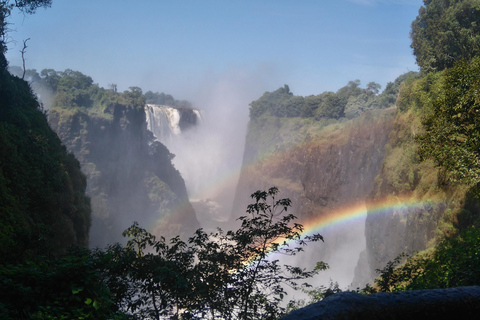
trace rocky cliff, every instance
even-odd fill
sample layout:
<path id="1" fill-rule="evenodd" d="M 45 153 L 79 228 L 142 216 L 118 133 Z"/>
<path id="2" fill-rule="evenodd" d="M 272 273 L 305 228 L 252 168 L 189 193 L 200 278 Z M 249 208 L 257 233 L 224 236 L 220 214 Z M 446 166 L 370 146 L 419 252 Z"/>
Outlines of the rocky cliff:
<path id="1" fill-rule="evenodd" d="M 334 281 L 340 280 L 346 272 L 355 273 L 353 283 L 347 283 L 355 288 L 371 284 L 378 275 L 376 270 L 384 267 L 401 253 L 411 254 L 434 246 L 439 238 L 455 234 L 459 228 L 471 225 L 476 216 L 478 202 L 468 196 L 467 187 L 458 184 L 452 185 L 443 179 L 432 161 L 421 161 L 418 155 L 415 136 L 422 132 L 422 105 L 414 101 L 421 101 L 413 92 L 423 97 L 436 94 L 403 86 L 399 98 L 400 109 L 394 107 L 384 110 L 372 110 L 353 120 L 320 120 L 263 116 L 250 122 L 244 157 L 244 167 L 241 174 L 234 207 L 238 216 L 246 205 L 250 191 L 276 185 L 281 191 L 281 196 L 292 199 L 294 213 L 310 233 L 313 229 L 325 236 L 325 244 L 315 252 L 317 260 L 342 262 L 331 264 L 332 269 L 342 269 L 348 259 L 355 259 L 356 271 L 349 269 L 332 276 Z M 345 224 L 339 220 L 349 220 L 362 204 L 366 213 L 364 222 Z M 332 216 L 330 228 L 322 228 L 322 216 Z M 410 85 L 427 80 L 411 80 Z M 420 88 L 428 88 L 421 82 Z M 358 245 L 364 241 L 364 247 Z"/>
<path id="2" fill-rule="evenodd" d="M 396 110 L 392 108 L 365 112 L 360 118 L 348 121 L 337 121 L 333 120 L 325 122 L 315 121 L 311 119 L 263 117 L 250 122 L 244 158 L 245 165 L 240 177 L 234 208 L 245 208 L 249 192 L 274 185 L 279 187 L 282 197 L 289 197 L 292 201 L 294 213 L 307 228 L 321 227 L 321 218 L 355 206 L 364 205 L 384 159 L 384 148 L 392 128 Z M 314 258 L 331 264 L 332 268 L 345 268 L 346 261 L 330 262 L 336 258 L 344 257 L 356 265 L 363 240 L 363 223 L 352 225 L 339 224 L 330 229 L 322 229 L 321 233 L 325 238 L 325 244 L 314 253 Z M 354 274 L 351 268 L 350 273 L 350 282 Z M 241 214 L 240 209 L 235 215 Z"/>
<path id="3" fill-rule="evenodd" d="M 88 185 L 87 192 L 92 197 L 93 223 L 91 237 L 91 246 L 100 246 L 121 240 L 121 233 L 135 221 L 155 234 L 167 237 L 189 233 L 199 226 L 193 209 L 189 202 L 184 181 L 172 164 L 173 156 L 163 144 L 154 141 L 152 133 L 147 130 L 144 107 L 140 100 L 137 105 L 119 102 L 108 103 L 100 114 L 95 109 L 63 107 L 58 104 L 49 111 L 49 122 L 67 148 L 77 156 L 87 177 Z"/>
<path id="4" fill-rule="evenodd" d="M 370 264 L 370 274 L 356 275 L 356 284 L 360 286 L 371 281 L 378 275 L 374 270 L 384 268 L 386 264 L 402 252 L 410 254 L 432 247 L 442 238 L 454 235 L 460 230 L 469 226 L 478 220 L 478 200 L 474 199 L 465 185 L 449 183 L 430 159 L 422 162 L 417 153 L 418 146 L 415 137 L 423 132 L 421 120 L 428 102 L 438 98 L 440 93 L 433 89 L 438 84 L 427 78 L 423 78 L 406 84 L 402 87 L 397 102 L 399 109 L 385 148 L 385 157 L 368 197 L 367 204 L 369 211 L 365 226 L 365 233 L 367 246 L 358 265 Z M 385 208 L 381 214 L 374 213 L 377 207 Z"/>

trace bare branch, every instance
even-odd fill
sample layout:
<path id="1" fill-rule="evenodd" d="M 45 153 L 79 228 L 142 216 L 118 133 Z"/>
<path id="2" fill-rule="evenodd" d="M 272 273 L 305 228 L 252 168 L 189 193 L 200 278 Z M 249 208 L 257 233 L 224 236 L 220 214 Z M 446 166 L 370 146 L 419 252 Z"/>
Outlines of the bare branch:
<path id="1" fill-rule="evenodd" d="M 27 38 L 27 39 L 23 41 L 23 49 L 20 51 L 22 55 L 23 69 L 22 79 L 23 81 L 26 71 L 25 56 L 24 56 L 26 51 L 27 45 L 27 41 L 31 39 L 29 38 Z"/>

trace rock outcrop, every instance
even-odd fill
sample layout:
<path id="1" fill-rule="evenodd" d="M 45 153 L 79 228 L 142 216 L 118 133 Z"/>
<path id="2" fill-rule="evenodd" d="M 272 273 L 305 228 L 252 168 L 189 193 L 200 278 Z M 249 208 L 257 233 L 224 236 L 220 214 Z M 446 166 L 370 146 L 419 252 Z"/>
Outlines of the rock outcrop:
<path id="1" fill-rule="evenodd" d="M 78 158 L 87 177 L 88 185 L 87 191 L 92 200 L 93 220 L 91 234 L 91 246 L 101 246 L 122 240 L 121 233 L 135 221 L 153 233 L 168 238 L 178 235 L 191 234 L 199 225 L 192 207 L 189 201 L 184 181 L 171 162 L 173 156 L 163 144 L 153 141 L 153 134 L 147 130 L 143 105 L 136 107 L 116 103 L 108 107 L 102 116 L 83 108 L 51 108 L 49 116 L 49 122 L 67 148 Z"/>
<path id="2" fill-rule="evenodd" d="M 442 319 L 476 319 L 480 311 L 480 287 L 463 287 L 444 289 L 408 291 L 393 293 L 380 293 L 369 295 L 363 295 L 352 292 L 341 292 L 328 297 L 321 301 L 298 310 L 293 311 L 281 319 L 286 320 L 357 320 L 361 319 L 378 320 L 411 319 L 433 320 Z"/>

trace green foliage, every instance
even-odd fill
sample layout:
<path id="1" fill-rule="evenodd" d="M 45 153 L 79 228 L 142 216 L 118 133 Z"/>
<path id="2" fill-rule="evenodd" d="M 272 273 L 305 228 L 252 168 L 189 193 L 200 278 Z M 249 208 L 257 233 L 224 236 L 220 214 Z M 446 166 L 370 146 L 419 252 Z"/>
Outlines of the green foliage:
<path id="1" fill-rule="evenodd" d="M 271 255 L 277 253 L 294 255 L 302 251 L 307 242 L 323 240 L 319 234 L 300 239 L 302 225 L 290 223 L 296 218 L 290 214 L 284 214 L 290 205 L 290 199 L 275 200 L 278 189 L 272 188 L 267 191 L 257 191 L 252 196 L 256 202 L 247 208 L 248 216 L 240 217 L 241 226 L 238 230 L 208 234 L 199 229 L 186 243 L 176 236 L 167 243 L 164 238 L 158 239 L 135 224 L 125 231 L 123 235 L 130 238 L 125 248 L 115 244 L 104 251 L 79 250 L 59 259 L 44 259 L 23 264 L 0 266 L 0 280 L 4 294 L 0 294 L 0 308 L 3 319 L 61 319 L 65 318 L 102 319 L 123 319 L 128 317 L 121 310 L 131 314 L 135 319 L 196 319 L 208 316 L 235 319 L 275 319 L 285 311 L 278 303 L 286 296 L 283 285 L 301 287 L 300 281 L 311 276 L 328 267 L 320 262 L 313 271 L 287 265 L 282 267 Z M 292 246 L 291 241 L 297 241 L 300 246 Z"/>
<path id="2" fill-rule="evenodd" d="M 336 94 L 332 92 L 324 92 L 321 96 L 321 104 L 317 107 L 315 119 L 327 118 L 331 118 L 338 119 L 344 116 L 344 107 L 345 107 L 342 103 L 340 98 Z"/>
<path id="3" fill-rule="evenodd" d="M 383 109 L 392 106 L 395 102 L 399 88 L 401 82 L 410 77 L 414 77 L 416 73 L 410 72 L 398 77 L 394 83 L 389 83 L 384 91 L 380 95 L 379 93 L 381 86 L 374 82 L 370 82 L 365 89 L 361 89 L 359 80 L 351 81 L 345 86 L 339 89 L 336 93 L 332 92 L 327 92 L 317 95 L 311 95 L 306 97 L 296 96 L 291 93 L 287 85 L 272 92 L 266 92 L 258 100 L 254 101 L 250 104 L 250 118 L 254 121 L 266 116 L 270 116 L 282 118 L 291 118 L 295 117 L 310 118 L 314 118 L 318 121 L 325 119 L 340 119 L 344 117 L 351 119 L 357 117 L 365 111 L 375 109 Z"/>
<path id="4" fill-rule="evenodd" d="M 421 78 L 411 77 L 407 78 L 406 81 L 401 84 L 396 104 L 400 111 L 405 111 L 409 109 L 416 111 L 423 111 L 428 106 L 432 104 L 434 100 L 442 96 L 444 91 L 443 84 L 443 72 L 431 73 Z"/>
<path id="5" fill-rule="evenodd" d="M 364 93 L 357 96 L 353 96 L 349 98 L 345 108 L 345 117 L 349 119 L 352 119 L 357 117 L 367 110 L 368 95 Z"/>
<path id="6" fill-rule="evenodd" d="M 280 88 L 273 92 L 265 92 L 258 100 L 254 101 L 250 104 L 250 117 L 252 120 L 257 118 L 263 114 L 267 113 L 273 116 L 279 117 L 294 116 L 298 110 L 287 110 L 289 107 L 287 101 L 294 96 L 290 91 L 288 86 L 286 85 Z"/>
<path id="7" fill-rule="evenodd" d="M 416 57 L 417 63 L 420 66 L 422 73 L 426 73 L 443 70 L 447 68 L 453 67 L 455 63 L 463 59 L 470 59 L 480 54 L 480 3 L 476 0 L 424 0 L 424 5 L 420 8 L 418 17 L 412 22 L 410 35 L 412 42 L 411 46 Z"/>
<path id="8" fill-rule="evenodd" d="M 101 251 L 75 250 L 65 256 L 54 259 L 41 257 L 30 262 L 0 265 L 0 318 L 5 319 L 201 319 L 206 318 L 241 319 L 276 319 L 286 311 L 279 303 L 286 297 L 285 284 L 294 288 L 305 288 L 309 285 L 301 282 L 329 266 L 320 261 L 313 270 L 280 264 L 275 253 L 290 256 L 300 253 L 308 242 L 324 241 L 318 234 L 301 238 L 302 226 L 294 222 L 295 216 L 285 213 L 291 204 L 289 199 L 276 199 L 278 188 L 271 188 L 267 191 L 257 191 L 252 196 L 255 202 L 247 207 L 247 215 L 239 218 L 241 225 L 237 230 L 224 232 L 220 230 L 209 235 L 199 228 L 186 243 L 177 236 L 167 242 L 163 237 L 157 238 L 135 223 L 123 233 L 129 239 L 125 247 L 118 244 Z"/>
<path id="9" fill-rule="evenodd" d="M 90 225 L 90 208 L 89 199 L 85 196 L 86 180 L 80 170 L 79 163 L 62 145 L 56 134 L 49 127 L 45 116 L 26 82 L 9 74 L 3 70 L 0 75 L 0 229 L 3 233 L 0 237 L 0 257 L 3 263 L 14 262 L 40 254 L 64 252 L 69 246 L 74 244 L 86 246 L 88 241 L 88 232 Z"/>
<path id="10" fill-rule="evenodd" d="M 145 94 L 146 103 L 151 104 L 163 105 L 172 106 L 176 106 L 190 108 L 192 107 L 191 103 L 187 101 L 183 100 L 175 100 L 173 96 L 169 94 L 155 92 L 155 93 L 151 91 L 147 91 Z"/>
<path id="11" fill-rule="evenodd" d="M 480 285 L 480 230 L 472 227 L 464 230 L 456 236 L 444 239 L 437 245 L 435 249 L 420 253 L 418 253 L 407 260 L 402 265 L 398 266 L 408 255 L 402 254 L 393 260 L 389 262 L 385 268 L 377 271 L 381 276 L 376 280 L 376 287 L 369 287 L 369 292 L 388 292 L 408 290 L 427 289 Z"/>
<path id="12" fill-rule="evenodd" d="M 145 96 L 139 87 L 132 87 L 123 92 L 117 92 L 114 86 L 112 90 L 102 88 L 93 83 L 93 79 L 77 71 L 67 70 L 60 72 L 46 68 L 39 74 L 34 70 L 26 70 L 30 80 L 34 82 L 32 86 L 53 90 L 52 105 L 48 110 L 50 126 L 55 130 L 65 146 L 79 159 L 83 170 L 88 179 L 88 191 L 92 198 L 93 217 L 96 229 L 91 235 L 90 244 L 102 246 L 119 240 L 121 233 L 128 225 L 127 218 L 133 211 L 138 212 L 137 220 L 144 224 L 149 217 L 155 216 L 159 219 L 154 227 L 157 232 L 169 231 L 169 236 L 193 231 L 198 225 L 192 208 L 188 202 L 185 184 L 179 173 L 172 164 L 173 156 L 163 144 L 154 141 L 153 134 L 145 128 Z M 10 72 L 15 72 L 15 68 L 10 68 Z M 179 204 L 186 200 L 186 205 Z"/>
<path id="13" fill-rule="evenodd" d="M 308 300 L 303 299 L 299 300 L 293 300 L 289 302 L 286 312 L 288 313 L 294 310 L 299 309 L 311 304 L 321 301 L 326 298 L 337 293 L 343 292 L 339 287 L 338 282 L 333 282 L 331 279 L 328 287 L 324 285 L 319 286 L 312 289 L 310 288 L 305 288 L 301 290 L 308 295 Z"/>
<path id="14" fill-rule="evenodd" d="M 339 89 L 336 94 L 339 100 L 339 104 L 343 107 L 345 107 L 350 97 L 355 97 L 365 92 L 366 91 L 360 88 L 361 83 L 358 79 L 353 81 L 349 81 L 347 85 Z"/>
<path id="15" fill-rule="evenodd" d="M 417 137 L 421 159 L 432 158 L 441 169 L 443 174 L 449 181 L 460 182 L 475 186 L 480 180 L 480 164 L 479 160 L 480 140 L 480 103 L 478 93 L 480 89 L 480 58 L 476 58 L 469 62 L 461 62 L 451 69 L 445 70 L 443 81 L 443 94 L 437 94 L 436 99 L 424 100 L 428 112 L 423 121 L 426 133 Z"/>
<path id="16" fill-rule="evenodd" d="M 114 289 L 120 287 L 121 279 L 110 279 L 109 283 L 105 282 L 104 273 L 109 267 L 116 268 L 109 259 L 116 249 L 111 248 L 107 253 L 91 252 L 86 249 L 72 250 L 68 255 L 54 259 L 45 257 L 38 257 L 33 261 L 11 265 L 0 265 L 0 285 L 2 289 L 0 293 L 0 318 L 7 320 L 36 319 L 128 319 L 126 315 L 119 311 L 119 305 L 114 300 L 113 293 L 120 293 Z"/>
<path id="17" fill-rule="evenodd" d="M 284 284 L 297 288 L 301 286 L 298 281 L 311 277 L 328 266 L 320 262 L 315 269 L 311 271 L 286 265 L 282 267 L 271 255 L 277 253 L 288 255 L 295 255 L 302 251 L 307 242 L 323 240 L 320 235 L 308 236 L 301 240 L 300 234 L 303 229 L 299 224 L 290 224 L 296 218 L 290 214 L 283 214 L 291 204 L 289 199 L 275 199 L 278 189 L 272 188 L 267 191 L 257 191 L 252 196 L 255 200 L 254 204 L 249 205 L 247 211 L 249 215 L 240 217 L 241 226 L 238 230 L 225 232 L 219 229 L 216 233 L 207 234 L 199 228 L 186 244 L 178 238 L 173 238 L 168 245 L 164 238 L 157 239 L 136 224 L 129 228 L 123 235 L 131 237 L 126 247 L 135 251 L 137 256 L 127 276 L 132 282 L 134 300 L 129 302 L 128 308 L 131 312 L 144 318 L 203 318 L 207 316 L 234 319 L 275 319 L 285 311 L 279 304 L 286 295 Z M 299 246 L 288 245 L 292 241 L 297 241 Z"/>

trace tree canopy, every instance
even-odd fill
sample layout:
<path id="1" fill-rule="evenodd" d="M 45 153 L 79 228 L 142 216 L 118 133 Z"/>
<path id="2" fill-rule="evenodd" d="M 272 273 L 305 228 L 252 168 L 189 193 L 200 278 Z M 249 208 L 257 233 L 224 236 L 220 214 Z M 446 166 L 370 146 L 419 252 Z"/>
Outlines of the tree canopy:
<path id="1" fill-rule="evenodd" d="M 237 230 L 227 231 L 218 230 L 209 234 L 199 228 L 186 242 L 177 236 L 167 241 L 164 237 L 157 238 L 135 223 L 123 233 L 129 240 L 126 246 L 116 245 L 110 246 L 105 250 L 75 250 L 60 259 L 44 258 L 14 265 L 0 265 L 0 284 L 4 290 L 0 291 L 0 318 L 5 319 L 203 319 L 276 319 L 287 311 L 279 303 L 286 298 L 285 285 L 295 288 L 310 287 L 302 281 L 329 267 L 320 261 L 312 269 L 280 264 L 275 253 L 290 256 L 300 253 L 308 242 L 324 241 L 320 234 L 302 237 L 303 226 L 294 222 L 295 216 L 286 212 L 291 204 L 290 199 L 275 199 L 279 189 L 273 187 L 266 191 L 257 191 L 251 195 L 255 202 L 247 207 L 247 214 L 239 218 L 240 226 Z"/>
<path id="2" fill-rule="evenodd" d="M 417 62 L 421 69 L 422 73 L 426 73 L 434 71 L 440 71 L 446 68 L 453 67 L 455 62 L 465 59 L 470 59 L 480 54 L 480 2 L 477 0 L 424 0 L 424 5 L 419 10 L 419 14 L 416 19 L 412 22 L 410 36 L 412 40 L 411 46 Z"/>
<path id="3" fill-rule="evenodd" d="M 409 72 L 401 75 L 393 82 L 388 83 L 384 91 L 380 93 L 381 85 L 374 82 L 369 82 L 366 88 L 362 88 L 360 80 L 349 81 L 347 85 L 341 88 L 336 92 L 324 92 L 320 94 L 303 97 L 294 95 L 286 84 L 273 92 L 266 92 L 257 100 L 250 103 L 250 119 L 255 120 L 263 115 L 284 118 L 296 117 L 322 119 L 339 119 L 345 117 L 349 119 L 355 118 L 367 110 L 387 108 L 395 104 L 396 99 L 401 82 L 411 77 L 416 77 L 417 73 L 413 72 Z"/>
<path id="4" fill-rule="evenodd" d="M 440 167 L 447 178 L 453 181 L 460 181 L 474 186 L 480 182 L 480 101 L 479 97 L 480 87 L 480 58 L 476 57 L 470 62 L 463 61 L 452 68 L 447 70 L 440 80 L 443 85 L 443 94 L 438 96 L 427 107 L 428 113 L 423 122 L 426 132 L 417 138 L 420 144 L 420 155 L 424 158 L 433 158 Z"/>

